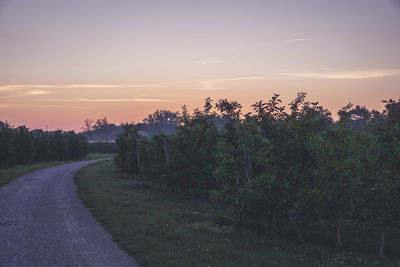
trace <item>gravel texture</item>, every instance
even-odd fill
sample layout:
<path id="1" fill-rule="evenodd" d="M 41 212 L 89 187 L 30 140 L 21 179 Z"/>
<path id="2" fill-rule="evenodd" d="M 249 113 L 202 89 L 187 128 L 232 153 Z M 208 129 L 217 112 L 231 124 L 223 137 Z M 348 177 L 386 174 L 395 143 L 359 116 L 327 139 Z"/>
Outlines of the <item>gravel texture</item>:
<path id="1" fill-rule="evenodd" d="M 97 266 L 137 266 L 134 260 L 118 247 L 111 237 L 98 222 L 94 220 L 87 208 L 83 206 L 77 195 L 73 177 L 77 170 L 84 166 L 98 160 L 92 160 L 61 165 L 36 171 L 21 177 L 0 189 L 0 266 L 32 266 L 36 267 L 43 266 Z"/>

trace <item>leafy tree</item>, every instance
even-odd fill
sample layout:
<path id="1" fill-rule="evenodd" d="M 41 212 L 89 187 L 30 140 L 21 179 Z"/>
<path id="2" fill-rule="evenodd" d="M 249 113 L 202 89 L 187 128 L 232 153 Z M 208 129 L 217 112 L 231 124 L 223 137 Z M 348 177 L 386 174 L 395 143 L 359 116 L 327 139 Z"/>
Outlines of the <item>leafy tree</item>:
<path id="1" fill-rule="evenodd" d="M 86 140 L 86 138 L 81 134 L 76 134 L 73 132 L 69 132 L 65 134 L 67 151 L 68 151 L 67 157 L 70 159 L 76 159 L 81 157 L 87 154 L 88 152 L 88 146 Z"/>
<path id="2" fill-rule="evenodd" d="M 51 134 L 50 137 L 50 158 L 56 160 L 63 160 L 67 158 L 67 147 L 63 133 L 61 130 L 57 130 L 57 131 Z"/>
<path id="3" fill-rule="evenodd" d="M 97 119 L 95 123 L 92 127 L 95 129 L 99 129 L 106 128 L 109 124 L 109 122 L 107 118 L 106 117 L 102 117 L 104 118 Z M 88 126 L 93 122 L 89 119 L 86 119 L 84 122 L 84 124 L 88 124 Z"/>
<path id="4" fill-rule="evenodd" d="M 387 227 L 398 225 L 400 217 L 400 168 L 398 163 L 400 162 L 400 101 L 389 100 L 384 102 L 386 103 L 385 108 L 386 108 L 374 122 L 372 131 L 375 137 L 375 143 L 373 141 L 372 154 L 369 158 L 369 164 L 370 168 L 364 180 L 366 192 L 365 194 L 367 206 L 367 216 L 371 222 L 373 222 L 380 226 L 381 230 L 381 235 L 379 255 L 383 257 L 384 253 L 384 248 L 385 234 Z"/>
<path id="5" fill-rule="evenodd" d="M 132 123 L 132 124 L 127 123 L 122 125 L 124 130 L 121 135 L 118 136 L 116 140 L 117 148 L 117 155 L 115 159 L 116 164 L 123 170 L 127 173 L 132 176 L 138 175 L 139 173 L 140 160 L 139 155 L 139 142 L 140 138 L 139 131 L 138 127 Z"/>
<path id="6" fill-rule="evenodd" d="M 287 128 L 284 120 L 287 115 L 284 111 L 284 107 L 280 103 L 279 95 L 274 94 L 272 98 L 267 102 L 260 101 L 252 106 L 254 111 L 251 117 L 247 116 L 245 123 L 248 135 L 248 141 L 250 150 L 253 156 L 252 162 L 255 178 L 248 191 L 249 201 L 249 215 L 257 221 L 257 225 L 261 225 L 261 220 L 265 220 L 268 226 L 268 230 L 272 231 L 273 227 L 283 222 L 287 222 L 289 211 L 286 178 L 286 169 L 285 165 L 287 150 Z"/>
<path id="7" fill-rule="evenodd" d="M 141 139 L 141 171 L 147 180 L 159 184 L 160 188 L 167 182 L 166 170 L 167 166 L 163 145 L 164 143 L 163 138 L 159 135 L 154 135 L 147 139 L 145 138 Z"/>
<path id="8" fill-rule="evenodd" d="M 14 145 L 15 143 L 14 139 L 15 137 L 15 132 L 13 128 L 6 122 L 7 123 L 4 123 L 0 121 L 0 168 L 8 167 L 12 166 L 16 164 L 16 153 Z"/>
<path id="9" fill-rule="evenodd" d="M 354 207 L 359 206 L 361 189 L 362 182 L 361 179 L 362 158 L 363 150 L 362 136 L 364 133 L 357 129 L 362 125 L 357 123 L 354 129 L 353 110 L 350 110 L 352 105 L 350 104 L 338 111 L 340 119 L 336 124 L 329 128 L 320 143 L 318 174 L 323 183 L 323 196 L 325 200 L 326 208 L 324 213 L 328 218 L 332 217 L 337 219 L 336 247 L 342 247 L 342 234 L 343 222 L 347 215 L 355 212 Z M 367 123 L 363 120 L 362 124 Z"/>
<path id="10" fill-rule="evenodd" d="M 239 102 L 220 99 L 213 107 L 211 98 L 207 98 L 203 109 L 195 109 L 191 115 L 184 106 L 181 113 L 158 110 L 146 118 L 141 125 L 125 125 L 124 132 L 117 138 L 118 154 L 116 161 L 121 169 L 144 180 L 164 185 L 173 192 L 175 187 L 196 192 L 210 192 L 211 198 L 218 200 L 234 212 L 233 227 L 236 231 L 242 226 L 256 225 L 258 231 L 263 231 L 266 226 L 270 232 L 276 227 L 291 223 L 296 225 L 300 241 L 303 241 L 302 228 L 310 223 L 324 221 L 337 224 L 336 241 L 338 247 L 342 246 L 342 230 L 345 220 L 377 226 L 382 230 L 380 252 L 383 256 L 385 232 L 387 227 L 398 227 L 400 215 L 400 171 L 398 163 L 400 159 L 400 103 L 393 100 L 387 101 L 384 112 L 370 111 L 364 107 L 348 105 L 339 111 L 339 120 L 334 122 L 330 113 L 316 102 L 307 102 L 305 93 L 301 93 L 290 103 L 288 113 L 276 93 L 268 102 L 260 101 L 253 105 L 253 112 L 243 115 Z M 150 125 L 158 127 L 156 133 L 146 138 L 139 135 L 139 127 L 146 127 Z M 163 123 L 174 126 L 175 131 L 164 131 Z"/>
<path id="11" fill-rule="evenodd" d="M 77 159 L 87 154 L 87 143 L 86 138 L 82 135 L 78 135 L 73 132 L 74 131 L 66 133 L 59 130 L 54 132 L 46 132 L 39 130 L 29 131 L 28 127 L 22 126 L 14 128 L 7 123 L 0 122 L 0 168 L 15 166 L 15 164 L 28 164 L 34 162 L 50 160 Z"/>
<path id="12" fill-rule="evenodd" d="M 178 122 L 179 118 L 179 114 L 176 112 L 174 112 L 166 110 L 159 110 L 157 109 L 154 113 L 150 114 L 144 119 L 143 120 L 144 123 L 151 124 L 165 123 L 168 124 L 175 124 Z"/>
<path id="13" fill-rule="evenodd" d="M 16 133 L 14 140 L 14 144 L 16 155 L 16 162 L 19 164 L 27 164 L 33 162 L 34 156 L 34 148 L 35 150 L 33 139 L 31 134 L 29 131 L 29 129 L 24 126 L 20 126 L 15 129 L 15 133 Z"/>
<path id="14" fill-rule="evenodd" d="M 94 126 L 94 121 L 92 119 L 86 118 L 83 122 L 83 124 L 82 129 L 90 134 L 91 130 L 93 130 L 95 125 Z M 101 125 L 102 123 L 100 120 L 99 123 L 97 123 L 96 124 L 96 128 L 97 126 L 99 124 Z"/>
<path id="15" fill-rule="evenodd" d="M 310 222 L 317 220 L 320 214 L 320 210 L 317 203 L 321 200 L 321 190 L 320 181 L 315 172 L 318 166 L 316 144 L 324 135 L 328 126 L 332 123 L 331 113 L 325 109 L 316 102 L 312 103 L 305 101 L 306 93 L 299 93 L 296 99 L 289 104 L 292 113 L 285 119 L 287 130 L 287 137 L 286 160 L 287 164 L 285 167 L 287 171 L 286 177 L 289 188 L 288 199 L 291 215 L 296 224 L 299 240 L 303 242 L 303 238 L 301 228 Z"/>
<path id="16" fill-rule="evenodd" d="M 190 116 L 184 108 L 181 123 L 176 134 L 170 138 L 171 142 L 170 146 L 172 150 L 171 157 L 171 164 L 170 169 L 178 182 L 182 189 L 187 189 L 191 188 L 193 192 L 197 189 L 208 190 L 215 186 L 215 181 L 213 178 L 213 172 L 215 168 L 215 149 L 218 136 L 218 132 L 215 126 L 216 113 L 211 112 L 211 104 L 212 100 L 208 98 L 205 102 L 204 110 L 195 110 L 193 116 Z"/>
<path id="17" fill-rule="evenodd" d="M 35 161 L 45 161 L 50 159 L 50 153 L 49 155 L 50 145 L 49 140 L 50 138 L 48 133 L 41 130 L 34 132 L 35 157 Z"/>
<path id="18" fill-rule="evenodd" d="M 246 180 L 246 168 L 245 159 L 243 158 L 241 124 L 242 122 L 240 117 L 242 113 L 241 110 L 242 106 L 237 101 L 229 101 L 226 99 L 221 99 L 215 105 L 220 114 L 221 118 L 224 123 L 224 127 L 217 145 L 217 165 L 216 172 L 217 182 L 219 186 L 213 195 L 218 198 L 231 203 L 235 210 L 234 220 L 234 229 L 238 230 L 243 221 L 243 216 L 245 203 L 241 193 L 246 181 L 248 182 L 248 176 Z"/>
<path id="19" fill-rule="evenodd" d="M 117 151 L 117 147 L 115 142 L 107 142 L 99 141 L 97 142 L 92 142 L 88 143 L 88 151 L 91 153 L 106 153 L 115 154 Z"/>

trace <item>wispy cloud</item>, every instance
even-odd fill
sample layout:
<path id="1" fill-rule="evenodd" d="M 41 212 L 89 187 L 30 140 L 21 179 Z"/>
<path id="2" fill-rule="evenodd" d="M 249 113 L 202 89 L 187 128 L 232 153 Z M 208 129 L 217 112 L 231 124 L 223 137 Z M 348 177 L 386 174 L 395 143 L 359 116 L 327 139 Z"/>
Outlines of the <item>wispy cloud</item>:
<path id="1" fill-rule="evenodd" d="M 13 105 L 7 104 L 0 104 L 0 109 L 3 108 L 22 109 L 33 108 L 37 109 L 46 108 L 59 108 L 78 109 L 90 109 L 91 107 L 80 105 L 70 105 L 50 104 L 11 104 Z"/>
<path id="2" fill-rule="evenodd" d="M 122 99 L 108 98 L 97 99 L 87 98 L 80 98 L 79 101 L 86 102 L 172 102 L 172 100 L 164 99 L 157 99 L 139 98 L 120 98 Z"/>
<path id="3" fill-rule="evenodd" d="M 310 38 L 294 38 L 292 39 L 288 39 L 287 42 L 299 42 L 312 41 L 312 39 Z"/>
<path id="4" fill-rule="evenodd" d="M 99 84 L 72 84 L 58 85 L 38 84 L 16 84 L 14 85 L 0 85 L 0 91 L 5 91 L 21 89 L 27 89 L 31 88 L 40 89 L 63 88 L 113 88 L 128 87 L 132 87 L 128 85 L 119 85 Z"/>
<path id="5" fill-rule="evenodd" d="M 229 78 L 214 80 L 217 81 L 233 81 L 250 80 L 260 80 L 271 79 L 271 77 L 252 76 L 248 77 L 239 77 Z"/>
<path id="6" fill-rule="evenodd" d="M 390 69 L 388 70 L 372 70 L 358 71 L 336 72 L 317 72 L 297 71 L 283 72 L 272 74 L 268 76 L 259 76 L 237 77 L 203 80 L 199 82 L 201 89 L 206 90 L 213 90 L 224 89 L 227 87 L 223 86 L 223 82 L 246 81 L 257 81 L 278 80 L 307 79 L 361 79 L 380 78 L 392 76 L 400 76 L 400 69 Z"/>
<path id="7" fill-rule="evenodd" d="M 200 61 L 195 61 L 192 63 L 204 65 L 209 64 L 217 64 L 222 62 L 219 60 L 198 60 Z"/>
<path id="8" fill-rule="evenodd" d="M 62 85 L 40 84 L 24 84 L 4 85 L 0 85 L 0 91 L 12 91 L 24 89 L 64 89 L 78 88 L 86 89 L 94 88 L 92 89 L 107 88 L 156 88 L 167 87 L 172 85 L 183 84 L 180 82 L 162 82 L 158 83 L 154 83 L 132 84 L 126 84 L 122 85 L 114 84 L 66 84 Z"/>
<path id="9" fill-rule="evenodd" d="M 206 80 L 200 81 L 201 89 L 206 90 L 211 90 L 224 89 L 224 88 L 220 86 L 223 82 L 238 81 L 260 80 L 272 80 L 277 79 L 277 77 L 271 76 L 249 76 L 247 77 L 233 77 L 229 78 L 213 79 Z"/>
<path id="10" fill-rule="evenodd" d="M 226 89 L 223 83 L 239 81 L 251 81 L 274 80 L 305 79 L 361 79 L 380 78 L 392 76 L 400 76 L 400 69 L 377 69 L 375 70 L 337 71 L 310 71 L 294 70 L 271 73 L 261 76 L 245 76 L 186 81 L 164 82 L 154 83 L 132 84 L 117 85 L 119 84 L 68 84 L 60 85 L 36 84 L 0 85 L 0 92 L 4 95 L 12 96 L 41 95 L 56 93 L 56 91 L 51 91 L 47 89 L 89 88 L 97 89 L 100 88 L 134 88 L 143 89 L 147 88 L 151 89 L 170 88 L 189 88 L 205 90 L 211 90 Z M 172 100 L 162 99 L 130 98 L 118 99 L 91 99 L 81 99 L 81 101 L 92 102 L 169 102 Z M 69 101 L 60 99 L 55 101 Z M 198 64 L 209 64 L 204 62 Z M 77 101 L 74 98 L 72 101 Z"/>
<path id="11" fill-rule="evenodd" d="M 27 92 L 26 91 L 26 95 L 43 95 L 52 94 L 52 92 L 51 91 L 43 90 L 35 90 Z"/>
<path id="12" fill-rule="evenodd" d="M 400 70 L 376 70 L 374 71 L 360 71 L 338 72 L 291 72 L 281 73 L 281 75 L 289 77 L 301 78 L 320 79 L 363 79 L 376 78 L 400 75 Z"/>
<path id="13" fill-rule="evenodd" d="M 40 99 L 33 99 L 37 101 L 56 102 L 71 102 L 78 101 L 77 99 L 71 98 L 42 98 Z"/>
<path id="14" fill-rule="evenodd" d="M 9 91 L 15 89 L 14 87 L 7 85 L 0 85 L 0 91 Z"/>
<path id="15" fill-rule="evenodd" d="M 42 108 L 55 108 L 59 109 L 60 108 L 77 109 L 90 109 L 91 107 L 86 106 L 70 105 L 66 105 L 54 104 L 56 105 L 49 104 L 45 105 L 41 104 L 42 105 L 32 105 L 29 107 Z"/>

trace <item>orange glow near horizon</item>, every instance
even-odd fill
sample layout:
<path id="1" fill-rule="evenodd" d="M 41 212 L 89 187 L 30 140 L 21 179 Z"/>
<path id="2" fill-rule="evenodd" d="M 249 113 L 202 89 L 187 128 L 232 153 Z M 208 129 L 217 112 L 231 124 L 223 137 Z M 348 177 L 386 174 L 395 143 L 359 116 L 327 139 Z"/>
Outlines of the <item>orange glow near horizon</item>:
<path id="1" fill-rule="evenodd" d="M 133 87 L 90 86 L 53 88 L 49 86 L 39 86 L 32 88 L 23 85 L 8 92 L 7 102 L 0 106 L 0 120 L 7 121 L 14 125 L 26 125 L 32 129 L 39 128 L 52 130 L 59 129 L 80 131 L 84 119 L 89 118 L 93 119 L 106 117 L 112 122 L 116 124 L 123 122 L 141 122 L 144 117 L 158 109 L 180 111 L 182 106 L 186 104 L 190 111 L 197 107 L 202 108 L 205 97 L 210 97 L 215 101 L 222 98 L 239 101 L 243 106 L 243 112 L 251 112 L 251 105 L 260 100 L 268 101 L 274 92 L 280 94 L 285 106 L 295 98 L 297 93 L 301 91 L 307 92 L 309 100 L 318 101 L 335 115 L 339 109 L 349 103 L 357 104 L 381 111 L 384 105 L 380 100 L 398 97 L 398 92 L 396 88 L 400 81 L 399 77 L 391 77 L 389 78 L 340 79 L 331 80 L 321 79 L 316 80 L 303 78 L 302 79 L 276 80 L 277 81 L 253 79 L 234 80 L 214 82 L 212 89 L 198 89 L 194 83 L 192 88 L 173 88 L 145 89 L 146 93 L 132 93 Z M 374 90 L 375 87 L 380 86 L 383 82 L 387 85 L 385 90 Z M 365 89 L 359 90 L 352 90 L 351 87 L 360 87 Z M 33 88 L 47 88 L 46 91 L 38 90 Z M 97 93 L 95 97 L 91 96 L 94 89 Z"/>

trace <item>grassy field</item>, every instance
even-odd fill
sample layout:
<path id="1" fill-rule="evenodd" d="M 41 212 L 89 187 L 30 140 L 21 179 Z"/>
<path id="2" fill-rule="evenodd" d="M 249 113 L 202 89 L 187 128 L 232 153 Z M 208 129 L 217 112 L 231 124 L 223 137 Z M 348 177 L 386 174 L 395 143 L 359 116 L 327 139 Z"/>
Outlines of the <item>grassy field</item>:
<path id="1" fill-rule="evenodd" d="M 339 252 L 335 248 L 310 240 L 318 235 L 314 232 L 305 232 L 305 236 L 309 241 L 302 245 L 297 242 L 294 234 L 289 233 L 283 236 L 259 235 L 249 231 L 241 231 L 235 234 L 229 225 L 219 227 L 216 218 L 223 216 L 229 216 L 229 211 L 224 211 L 223 207 L 204 199 L 195 199 L 188 195 L 173 195 L 161 190 L 141 185 L 134 185 L 122 174 L 118 172 L 112 162 L 108 161 L 92 164 L 80 170 L 75 177 L 79 196 L 95 217 L 113 236 L 116 242 L 131 255 L 143 266 L 370 266 L 398 266 L 400 262 L 390 257 L 383 259 L 363 253 L 350 252 L 349 250 Z"/>
<path id="2" fill-rule="evenodd" d="M 114 156 L 111 154 L 95 154 L 91 153 L 93 154 L 89 154 L 83 158 L 77 160 L 59 161 L 52 161 L 42 162 L 26 165 L 18 165 L 12 168 L 0 169 L 0 187 L 5 185 L 17 178 L 23 175 L 39 169 L 41 169 L 57 165 L 73 162 L 75 161 L 90 160 L 112 157 Z"/>

